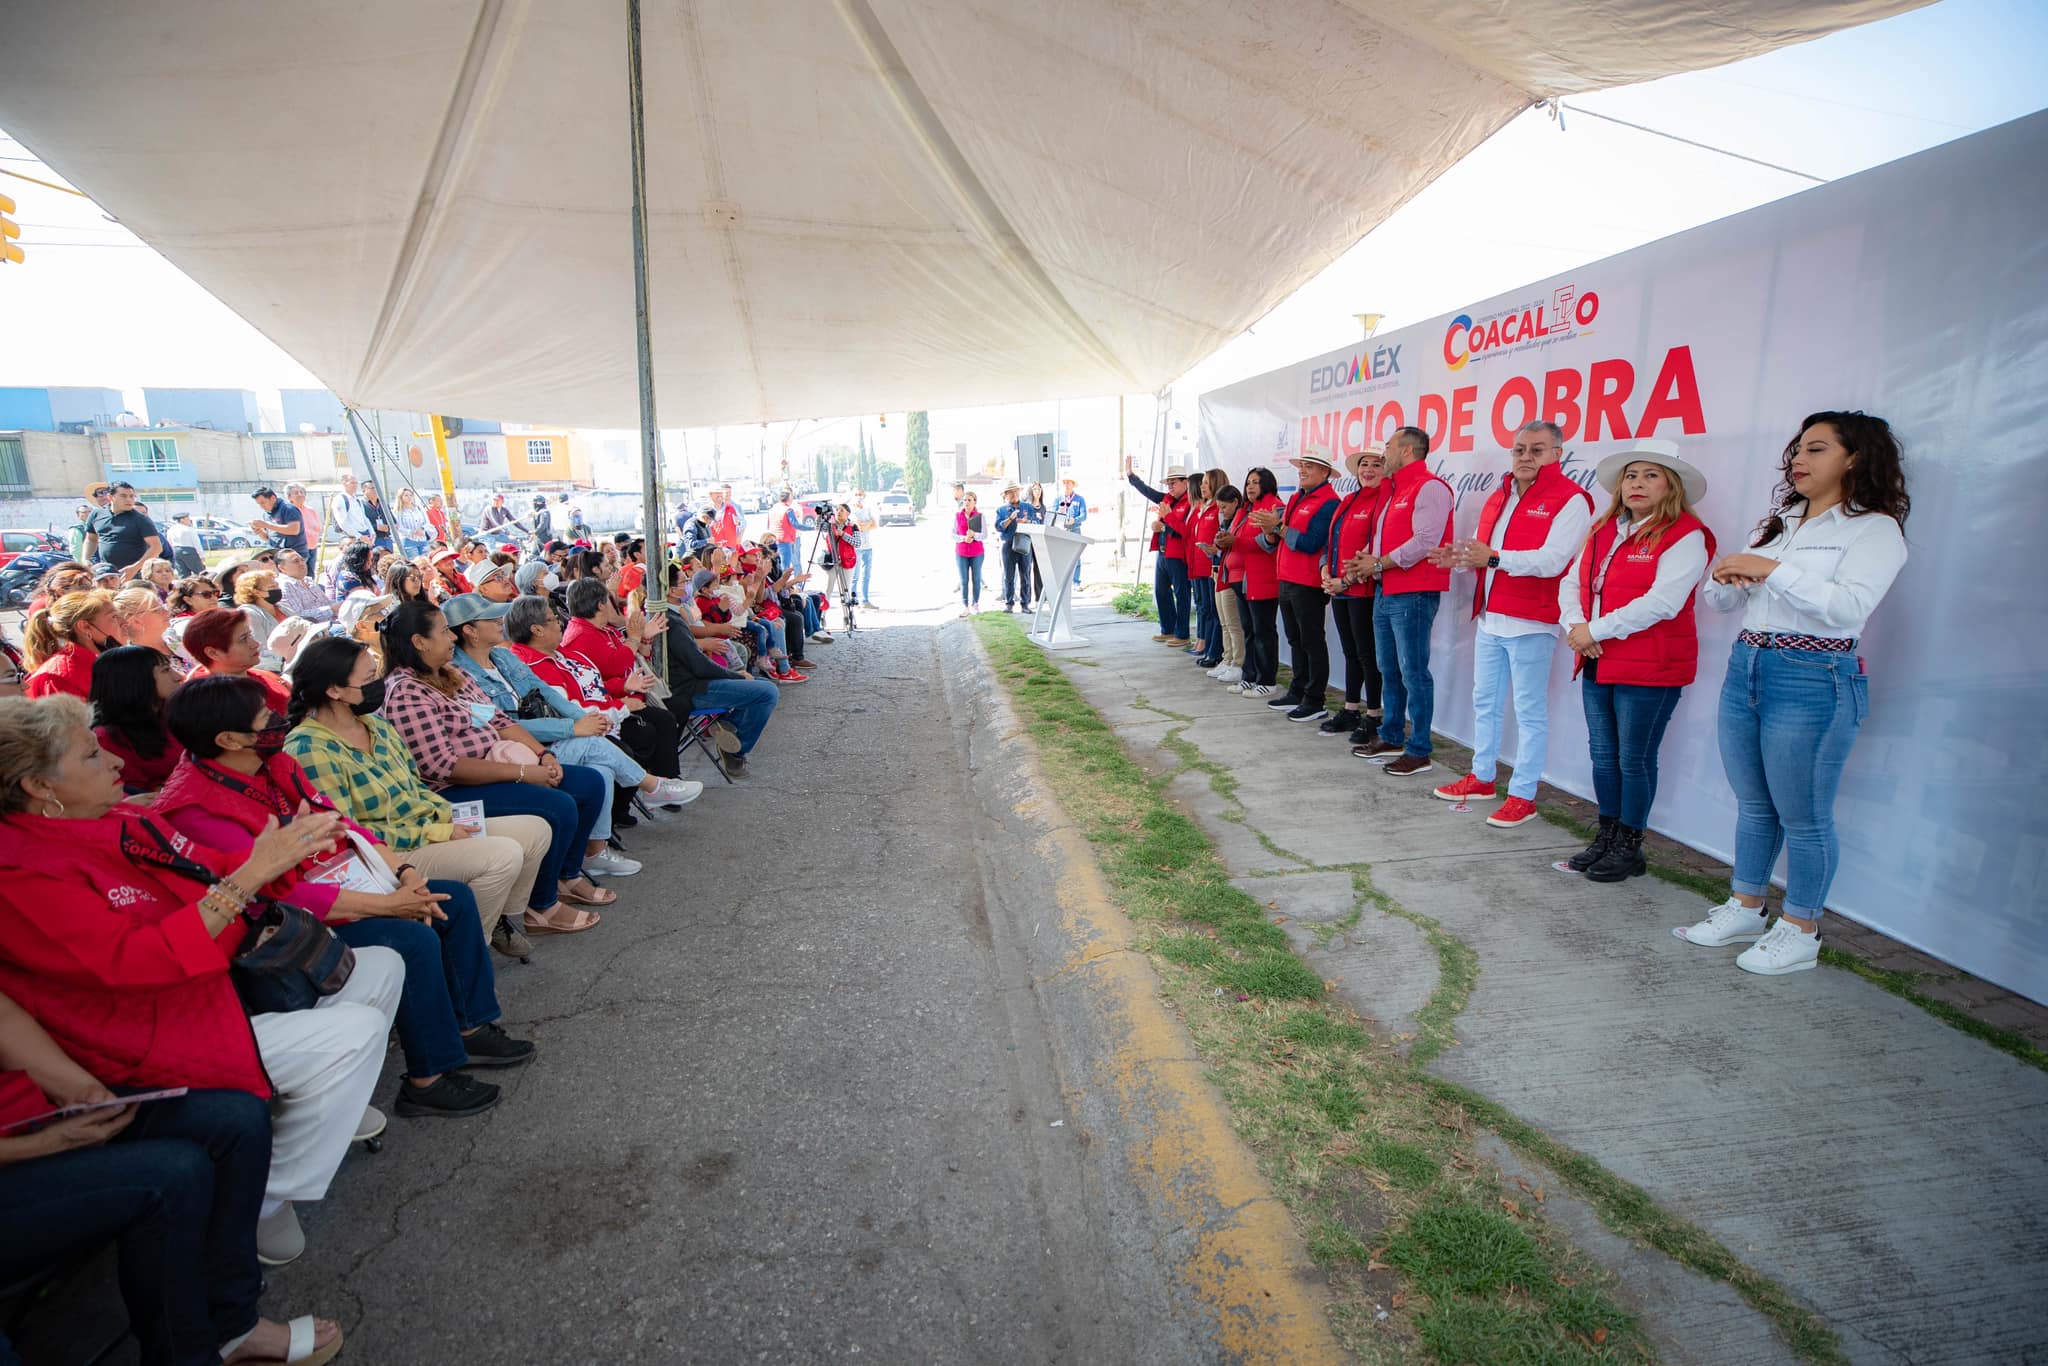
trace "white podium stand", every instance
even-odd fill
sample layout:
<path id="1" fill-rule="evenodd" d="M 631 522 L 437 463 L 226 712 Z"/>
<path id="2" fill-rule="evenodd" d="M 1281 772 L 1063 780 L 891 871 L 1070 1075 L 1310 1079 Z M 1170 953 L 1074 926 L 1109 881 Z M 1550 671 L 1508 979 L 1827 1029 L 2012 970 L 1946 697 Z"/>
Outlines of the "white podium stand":
<path id="1" fill-rule="evenodd" d="M 1072 631 L 1072 599 L 1074 571 L 1083 549 L 1094 541 L 1063 526 L 1024 523 L 1017 527 L 1017 533 L 1028 538 L 1044 589 L 1029 637 L 1049 650 L 1079 649 L 1090 643 Z"/>

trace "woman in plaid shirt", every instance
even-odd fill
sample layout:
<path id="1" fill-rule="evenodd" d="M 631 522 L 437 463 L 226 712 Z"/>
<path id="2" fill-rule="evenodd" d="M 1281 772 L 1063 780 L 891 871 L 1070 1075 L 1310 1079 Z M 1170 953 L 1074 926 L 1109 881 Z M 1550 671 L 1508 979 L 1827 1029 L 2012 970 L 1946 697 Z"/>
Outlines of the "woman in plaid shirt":
<path id="1" fill-rule="evenodd" d="M 386 692 L 382 711 L 411 752 L 422 778 L 452 800 L 482 800 L 487 816 L 539 815 L 553 831 L 548 854 L 530 894 L 525 928 L 529 934 L 577 933 L 595 926 L 601 917 L 575 908 L 606 906 L 616 901 L 617 893 L 595 886 L 583 872 L 584 847 L 610 793 L 605 776 L 587 766 L 562 764 L 512 718 L 503 714 L 480 688 L 451 664 L 456 641 L 440 610 L 423 601 L 403 602 L 383 626 Z M 533 758 L 493 758 L 494 747 L 507 742 L 524 747 Z"/>

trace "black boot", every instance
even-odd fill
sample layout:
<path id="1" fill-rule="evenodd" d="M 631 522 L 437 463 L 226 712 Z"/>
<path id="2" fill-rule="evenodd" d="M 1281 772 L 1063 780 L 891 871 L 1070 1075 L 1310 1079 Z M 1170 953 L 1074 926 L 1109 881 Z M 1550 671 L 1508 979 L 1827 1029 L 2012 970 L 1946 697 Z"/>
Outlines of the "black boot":
<path id="1" fill-rule="evenodd" d="M 1609 852 L 1619 825 L 1618 819 L 1602 816 L 1599 820 L 1599 829 L 1593 841 L 1586 849 L 1568 859 L 1566 864 L 1575 871 L 1584 872 L 1598 862 Z"/>
<path id="2" fill-rule="evenodd" d="M 1646 874 L 1647 868 L 1641 849 L 1644 831 L 1618 824 L 1608 853 L 1586 871 L 1586 876 L 1589 880 L 1601 882 L 1619 882 L 1631 877 Z"/>

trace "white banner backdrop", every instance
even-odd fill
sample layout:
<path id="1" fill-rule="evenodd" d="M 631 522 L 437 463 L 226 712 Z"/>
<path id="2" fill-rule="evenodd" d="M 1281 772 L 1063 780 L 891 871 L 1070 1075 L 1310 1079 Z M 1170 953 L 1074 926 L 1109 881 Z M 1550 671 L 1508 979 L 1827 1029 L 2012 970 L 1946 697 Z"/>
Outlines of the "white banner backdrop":
<path id="1" fill-rule="evenodd" d="M 1458 492 L 1457 534 L 1471 534 L 1487 493 L 1504 474 L 1513 429 L 1541 416 L 1566 430 L 1566 470 L 1607 506 L 1592 470 L 1629 438 L 1671 437 L 1711 481 L 1701 512 L 1726 552 L 1743 547 L 1773 498 L 1782 450 L 1810 411 L 1859 408 L 1889 418 L 1904 442 L 1913 507 L 1906 529 L 1912 557 L 1863 637 L 1872 701 L 1836 804 L 1843 856 L 1829 906 L 1986 979 L 2048 1002 L 2048 594 L 2041 585 L 2048 557 L 2048 183 L 2048 114 L 2036 115 L 1634 250 L 1433 320 L 1205 394 L 1200 401 L 1203 463 L 1238 476 L 1255 463 L 1293 480 L 1283 460 L 1310 444 L 1348 452 L 1413 422 L 1432 434 L 1430 466 Z M 1718 691 L 1739 616 L 1701 609 L 1701 676 L 1685 693 L 1663 744 L 1653 828 L 1726 861 L 1732 854 L 1735 813 L 1714 737 Z M 1472 734 L 1470 576 L 1458 574 L 1439 614 L 1433 647 L 1437 730 L 1468 742 Z M 1566 649 L 1554 660 L 1547 781 L 1590 797 L 1584 718 Z"/>

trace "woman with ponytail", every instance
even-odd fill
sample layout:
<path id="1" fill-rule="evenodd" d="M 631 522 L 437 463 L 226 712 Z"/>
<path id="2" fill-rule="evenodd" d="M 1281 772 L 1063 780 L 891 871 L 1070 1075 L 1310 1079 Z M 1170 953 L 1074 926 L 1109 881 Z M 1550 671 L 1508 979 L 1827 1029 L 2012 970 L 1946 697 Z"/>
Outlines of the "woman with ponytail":
<path id="1" fill-rule="evenodd" d="M 1832 815 L 1841 773 L 1868 708 L 1868 682 L 1856 644 L 1908 556 L 1902 527 L 1910 508 L 1899 443 L 1885 420 L 1860 412 L 1825 411 L 1807 417 L 1783 454 L 1775 509 L 1760 523 L 1749 550 L 1724 557 L 1714 567 L 1704 593 L 1709 606 L 1744 613 L 1721 693 L 1718 733 L 1722 761 L 1739 803 L 1731 897 L 1704 920 L 1673 932 L 1686 942 L 1708 947 L 1753 941 L 1736 965 L 1755 974 L 1776 975 L 1813 968 L 1818 958 L 1820 920 L 1840 855 Z M 1763 895 L 1781 849 L 1789 851 L 1783 915 L 1768 927 Z"/>
<path id="2" fill-rule="evenodd" d="M 23 685 L 23 694 L 34 699 L 62 693 L 84 700 L 90 696 L 93 665 L 100 651 L 123 642 L 120 623 L 111 594 L 102 590 L 70 592 L 29 616 L 24 633 L 24 660 L 30 671 Z"/>

